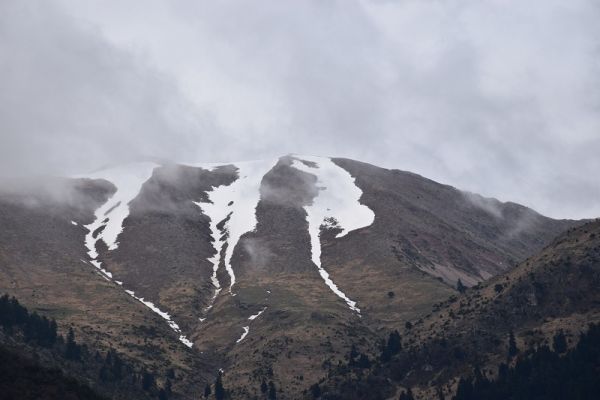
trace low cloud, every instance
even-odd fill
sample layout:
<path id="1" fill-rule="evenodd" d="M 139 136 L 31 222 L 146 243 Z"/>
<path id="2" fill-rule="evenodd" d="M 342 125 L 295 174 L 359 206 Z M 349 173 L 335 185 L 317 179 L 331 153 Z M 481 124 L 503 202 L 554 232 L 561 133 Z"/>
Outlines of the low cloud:
<path id="1" fill-rule="evenodd" d="M 41 1 L 23 2 L 15 0 L 7 0 L 0 3 L 0 155 L 0 175 L 10 175 L 51 173 L 62 174 L 85 171 L 103 165 L 148 157 L 161 158 L 190 158 L 207 156 L 210 150 L 202 147 L 202 134 L 215 132 L 210 117 L 201 113 L 181 94 L 175 81 L 144 64 L 142 60 L 108 43 L 98 30 L 77 21 L 51 2 Z"/>
<path id="2" fill-rule="evenodd" d="M 250 257 L 250 261 L 251 265 L 255 268 L 264 268 L 268 265 L 274 254 L 269 248 L 267 244 L 260 240 L 251 238 L 244 238 L 242 241 L 243 247 Z"/>
<path id="3" fill-rule="evenodd" d="M 293 153 L 350 157 L 385 167 L 409 170 L 468 191 L 522 203 L 552 217 L 600 217 L 600 183 L 594 176 L 600 168 L 600 29 L 600 5 L 595 0 L 467 1 L 380 0 L 283 2 L 279 1 L 144 1 L 125 0 L 107 5 L 101 0 L 16 1 L 6 0 L 0 6 L 0 155 L 4 174 L 33 170 L 69 171 L 149 155 L 179 161 L 231 161 L 264 158 Z"/>
<path id="4" fill-rule="evenodd" d="M 484 211 L 498 219 L 503 218 L 503 214 L 501 204 L 498 200 L 484 197 L 480 195 L 474 193 L 468 192 L 462 192 L 465 199 L 472 205 Z"/>

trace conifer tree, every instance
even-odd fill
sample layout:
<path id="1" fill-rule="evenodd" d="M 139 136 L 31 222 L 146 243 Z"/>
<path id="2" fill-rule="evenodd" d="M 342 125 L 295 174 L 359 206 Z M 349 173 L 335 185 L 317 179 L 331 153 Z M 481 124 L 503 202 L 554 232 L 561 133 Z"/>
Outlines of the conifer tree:
<path id="1" fill-rule="evenodd" d="M 168 400 L 168 396 L 165 390 L 164 389 L 160 389 L 159 391 L 158 398 L 160 400 Z"/>
<path id="2" fill-rule="evenodd" d="M 519 350 L 516 344 L 516 340 L 514 334 L 515 333 L 511 330 L 509 334 L 509 345 L 508 354 L 509 358 L 511 358 L 518 354 Z"/>
<path id="3" fill-rule="evenodd" d="M 266 382 L 263 378 L 260 388 L 261 392 L 265 396 L 268 390 L 268 387 Z"/>
<path id="4" fill-rule="evenodd" d="M 461 378 L 458 384 L 457 390 L 454 400 L 473 400 L 473 389 L 472 380 L 469 378 Z"/>
<path id="5" fill-rule="evenodd" d="M 311 393 L 314 399 L 318 399 L 321 395 L 321 389 L 318 383 L 315 384 L 310 387 Z"/>
<path id="6" fill-rule="evenodd" d="M 397 354 L 401 351 L 402 347 L 401 342 L 401 337 L 398 331 L 395 330 L 389 334 L 388 341 L 384 345 L 381 356 L 380 355 L 381 360 L 385 362 L 390 360 L 393 355 Z"/>
<path id="7" fill-rule="evenodd" d="M 443 390 L 441 387 L 439 387 L 436 389 L 436 393 L 438 400 L 445 400 L 445 398 Z"/>
<path id="8" fill-rule="evenodd" d="M 357 364 L 358 368 L 364 369 L 369 368 L 371 367 L 371 363 L 368 356 L 364 354 L 360 354 Z"/>
<path id="9" fill-rule="evenodd" d="M 223 400 L 225 397 L 225 390 L 222 383 L 221 373 L 219 373 L 216 379 L 215 384 L 215 392 L 214 390 L 216 400 Z"/>
<path id="10" fill-rule="evenodd" d="M 75 340 L 75 335 L 73 330 L 70 326 L 67 336 L 67 339 L 65 351 L 65 357 L 70 360 L 80 360 L 80 348 L 77 344 Z"/>
<path id="11" fill-rule="evenodd" d="M 560 354 L 564 353 L 567 349 L 567 345 L 566 338 L 563 332 L 562 331 L 553 336 L 553 347 L 554 351 Z"/>
<path id="12" fill-rule="evenodd" d="M 414 400 L 414 397 L 411 389 L 409 388 L 408 387 L 407 391 L 403 391 L 400 395 L 399 400 Z"/>
<path id="13" fill-rule="evenodd" d="M 460 293 L 464 293 L 465 292 L 467 288 L 466 287 L 462 282 L 461 279 L 458 279 L 457 283 L 456 288 Z"/>
<path id="14" fill-rule="evenodd" d="M 271 380 L 269 383 L 269 390 L 268 399 L 271 400 L 277 400 L 276 389 L 274 384 Z"/>
<path id="15" fill-rule="evenodd" d="M 166 378 L 165 384 L 164 388 L 167 394 L 170 395 L 172 394 L 172 384 L 170 379 L 168 378 Z"/>
<path id="16" fill-rule="evenodd" d="M 359 353 L 355 345 L 353 344 L 352 343 L 351 350 L 349 356 L 349 361 L 348 365 L 352 367 L 353 366 L 355 365 L 356 359 L 359 355 Z"/>
<path id="17" fill-rule="evenodd" d="M 153 386 L 155 382 L 155 378 L 153 374 L 150 372 L 144 371 L 142 375 L 142 389 L 146 391 L 147 391 Z"/>

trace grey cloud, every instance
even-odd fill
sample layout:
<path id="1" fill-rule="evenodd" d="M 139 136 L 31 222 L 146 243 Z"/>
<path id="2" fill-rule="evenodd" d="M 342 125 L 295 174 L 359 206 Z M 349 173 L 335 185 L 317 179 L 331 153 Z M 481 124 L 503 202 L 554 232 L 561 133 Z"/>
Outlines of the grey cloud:
<path id="1" fill-rule="evenodd" d="M 209 116 L 199 114 L 170 79 L 153 70 L 128 53 L 115 48 L 104 39 L 99 31 L 76 21 L 50 2 L 41 1 L 25 2 L 10 0 L 0 3 L 0 130 L 0 167 L 3 175 L 27 173 L 69 173 L 88 170 L 103 164 L 118 162 L 144 157 L 195 157 L 201 155 L 201 135 L 212 129 Z"/>
<path id="2" fill-rule="evenodd" d="M 86 162 L 148 154 L 179 160 L 192 158 L 231 161 L 302 153 L 350 157 L 385 167 L 409 170 L 462 189 L 524 204 L 553 217 L 591 217 L 600 215 L 600 182 L 594 177 L 600 163 L 600 75 L 600 5 L 593 0 L 473 1 L 227 1 L 158 0 L 113 2 L 109 8 L 104 1 L 60 0 L 64 14 L 49 6 L 35 9 L 34 17 L 11 14 L 16 37 L 0 39 L 31 59 L 13 59 L 11 67 L 33 69 L 31 76 L 43 76 L 59 68 L 44 57 L 49 52 L 52 60 L 74 46 L 69 64 L 92 80 L 69 72 L 49 91 L 37 77 L 31 84 L 18 83 L 19 72 L 0 76 L 17 87 L 0 100 L 4 110 L 14 96 L 26 98 L 21 110 L 33 109 L 10 153 L 30 155 L 21 159 L 31 161 L 32 148 L 48 148 L 44 157 L 62 167 L 66 157 L 71 168 Z M 92 148 L 79 159 L 63 149 L 65 142 Z M 78 116 L 65 116 L 81 96 L 89 100 L 95 92 L 98 96 L 77 108 Z M 61 25 L 46 36 L 34 29 L 37 24 Z M 43 43 L 57 35 L 61 38 L 59 50 Z M 54 136 L 34 129 L 42 123 Z M 52 145 L 51 137 L 62 137 L 61 145 Z M 34 36 L 28 41 L 18 39 L 23 32 Z M 79 27 L 83 20 L 96 29 Z M 34 20 L 25 26 L 16 21 Z"/>

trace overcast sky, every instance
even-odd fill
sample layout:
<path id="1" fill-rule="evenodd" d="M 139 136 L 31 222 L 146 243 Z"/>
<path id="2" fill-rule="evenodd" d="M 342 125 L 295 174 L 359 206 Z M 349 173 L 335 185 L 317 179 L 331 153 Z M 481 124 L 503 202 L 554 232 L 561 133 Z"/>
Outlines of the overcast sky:
<path id="1" fill-rule="evenodd" d="M 151 156 L 180 161 L 231 161 L 278 156 L 289 152 L 348 157 L 387 167 L 412 171 L 459 188 L 530 206 L 549 216 L 579 218 L 600 216 L 600 4 L 597 0 L 543 0 L 487 1 L 483 0 L 319 1 L 77 0 L 1 0 L 0 5 L 0 167 L 3 174 L 44 173 L 71 174 L 108 164 Z"/>

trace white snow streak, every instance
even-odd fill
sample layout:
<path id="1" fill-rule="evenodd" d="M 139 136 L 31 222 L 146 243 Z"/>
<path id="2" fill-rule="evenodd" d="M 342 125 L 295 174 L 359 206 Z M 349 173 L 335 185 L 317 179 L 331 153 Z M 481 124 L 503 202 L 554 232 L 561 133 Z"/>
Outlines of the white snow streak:
<path id="1" fill-rule="evenodd" d="M 112 279 L 112 273 L 111 273 L 103 268 L 102 269 L 101 262 L 100 262 L 96 260 L 91 260 L 90 263 L 99 270 L 102 274 L 103 275 L 110 279 Z"/>
<path id="2" fill-rule="evenodd" d="M 116 186 L 117 190 L 114 194 L 108 201 L 95 211 L 95 221 L 85 227 L 90 231 L 86 236 L 86 247 L 91 258 L 95 259 L 98 255 L 96 248 L 96 244 L 98 240 L 102 239 L 111 251 L 118 247 L 117 239 L 123 228 L 122 226 L 123 222 L 129 213 L 129 202 L 133 200 L 139 193 L 143 184 L 151 177 L 153 171 L 157 164 L 148 162 L 142 162 L 138 163 L 132 163 L 96 172 L 84 177 L 95 179 L 104 179 L 112 183 Z M 94 238 L 93 234 L 100 226 L 105 228 Z"/>
<path id="3" fill-rule="evenodd" d="M 236 342 L 237 343 L 241 342 L 248 334 L 249 332 L 249 326 L 245 326 L 243 327 L 244 331 L 243 334 L 241 336 Z M 252 315 L 247 319 L 251 321 L 252 321 L 259 317 L 267 308 L 266 306 L 256 314 Z"/>
<path id="4" fill-rule="evenodd" d="M 84 177 L 92 179 L 104 179 L 114 184 L 117 190 L 109 200 L 95 211 L 95 219 L 92 223 L 84 226 L 88 229 L 85 239 L 85 245 L 91 258 L 90 263 L 95 266 L 104 278 L 123 287 L 123 282 L 114 280 L 112 274 L 103 268 L 101 262 L 97 260 L 98 254 L 96 244 L 101 238 L 111 251 L 118 248 L 117 238 L 123 229 L 122 223 L 129 214 L 129 204 L 139 193 L 143 184 L 151 177 L 153 171 L 157 164 L 148 162 L 140 163 L 132 163 L 96 172 Z M 179 335 L 179 340 L 190 349 L 194 345 L 183 335 L 179 327 L 171 318 L 170 314 L 161 310 L 152 303 L 136 296 L 132 290 L 125 290 L 125 292 L 146 306 L 167 321 L 168 325 Z M 94 232 L 101 227 L 105 228 L 94 238 Z"/>
<path id="5" fill-rule="evenodd" d="M 234 164 L 237 169 L 238 177 L 232 184 L 215 187 L 207 193 L 210 202 L 195 202 L 210 219 L 211 234 L 217 254 L 209 259 L 213 264 L 213 275 L 211 279 L 216 289 L 215 298 L 221 288 L 217 278 L 217 273 L 221 258 L 221 251 L 224 245 L 227 244 L 224 259 L 224 264 L 230 278 L 229 292 L 232 293 L 232 288 L 235 283 L 235 274 L 231 264 L 233 252 L 239 240 L 242 235 L 255 229 L 257 221 L 255 211 L 260 198 L 260 186 L 263 176 L 276 164 L 278 160 L 259 160 L 261 161 L 239 162 Z M 216 226 L 228 216 L 229 220 L 224 224 L 225 236 Z M 213 169 L 216 165 L 210 163 L 209 167 Z"/>
<path id="6" fill-rule="evenodd" d="M 259 317 L 267 308 L 266 305 L 263 309 L 256 314 L 253 315 L 248 318 L 248 320 L 252 320 L 251 321 Z"/>
<path id="7" fill-rule="evenodd" d="M 243 327 L 244 331 L 241 336 L 236 342 L 237 343 L 241 342 L 247 335 L 249 332 L 249 326 L 245 326 Z"/>
<path id="8" fill-rule="evenodd" d="M 302 171 L 316 176 L 319 193 L 311 205 L 305 207 L 311 240 L 311 246 L 312 260 L 317 267 L 321 276 L 332 291 L 346 302 L 350 309 L 360 314 L 360 309 L 356 306 L 356 302 L 347 297 L 335 284 L 321 264 L 320 226 L 327 223 L 327 218 L 334 218 L 342 230 L 336 237 L 341 237 L 353 230 L 371 225 L 374 220 L 374 212 L 359 202 L 362 192 L 355 184 L 354 179 L 347 171 L 333 163 L 330 158 L 307 156 L 296 156 L 292 166 Z M 309 167 L 298 160 L 303 160 L 317 164 L 316 168 Z"/>
<path id="9" fill-rule="evenodd" d="M 72 225 L 77 226 L 78 226 L 78 223 L 72 220 L 70 221 Z"/>
<path id="10" fill-rule="evenodd" d="M 162 311 L 151 302 L 143 300 L 144 298 L 137 297 L 133 291 L 129 290 L 124 291 L 131 296 L 145 305 L 157 314 L 167 321 L 168 325 L 177 333 L 180 335 L 179 340 L 188 347 L 192 349 L 193 343 L 188 340 L 185 336 L 181 334 L 181 330 L 177 323 L 173 321 L 169 313 Z"/>

